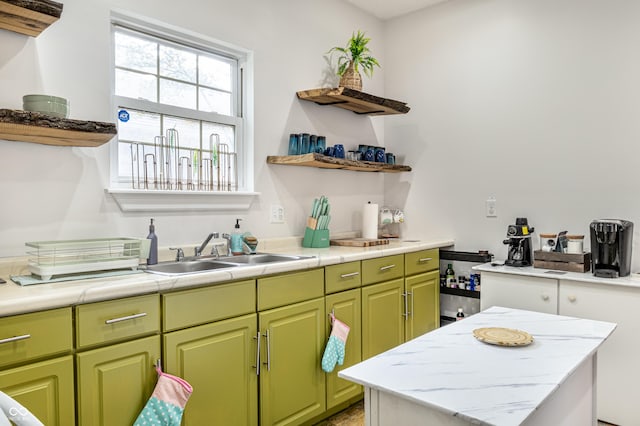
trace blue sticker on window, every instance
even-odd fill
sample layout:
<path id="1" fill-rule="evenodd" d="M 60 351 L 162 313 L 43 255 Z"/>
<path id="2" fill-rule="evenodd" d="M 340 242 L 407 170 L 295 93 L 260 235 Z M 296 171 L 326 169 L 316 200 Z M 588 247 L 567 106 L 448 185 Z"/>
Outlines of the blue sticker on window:
<path id="1" fill-rule="evenodd" d="M 127 111 L 123 109 L 118 112 L 118 119 L 123 122 L 125 122 L 129 121 L 130 117 L 130 115 Z"/>

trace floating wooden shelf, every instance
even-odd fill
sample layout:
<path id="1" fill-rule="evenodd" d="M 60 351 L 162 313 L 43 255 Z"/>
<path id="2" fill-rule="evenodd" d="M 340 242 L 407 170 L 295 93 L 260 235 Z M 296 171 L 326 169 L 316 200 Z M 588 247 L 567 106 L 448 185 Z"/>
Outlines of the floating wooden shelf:
<path id="1" fill-rule="evenodd" d="M 411 109 L 404 102 L 378 97 L 364 92 L 342 87 L 336 88 L 321 88 L 296 92 L 299 99 L 314 102 L 320 105 L 329 105 L 349 110 L 357 114 L 376 115 L 405 114 Z"/>
<path id="2" fill-rule="evenodd" d="M 355 161 L 330 157 L 315 153 L 287 156 L 267 156 L 267 163 L 272 164 L 288 165 L 293 166 L 302 166 L 319 168 L 338 169 L 366 172 L 377 172 L 394 173 L 411 171 L 411 167 L 403 165 L 394 165 L 382 163 Z"/>
<path id="3" fill-rule="evenodd" d="M 0 0 L 0 28 L 22 34 L 35 37 L 37 36 L 50 25 L 59 19 L 62 12 L 63 4 L 48 0 Z"/>
<path id="4" fill-rule="evenodd" d="M 0 139 L 11 141 L 30 142 L 51 145 L 63 146 L 96 147 L 110 141 L 117 133 L 115 124 L 111 123 L 65 119 L 50 116 L 34 112 L 8 109 L 0 109 Z"/>

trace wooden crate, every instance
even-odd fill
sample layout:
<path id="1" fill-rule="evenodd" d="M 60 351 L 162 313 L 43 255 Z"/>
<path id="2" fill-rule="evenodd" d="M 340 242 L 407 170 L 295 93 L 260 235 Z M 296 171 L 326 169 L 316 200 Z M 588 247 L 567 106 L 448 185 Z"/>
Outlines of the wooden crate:
<path id="1" fill-rule="evenodd" d="M 547 252 L 540 250 L 536 250 L 534 253 L 534 268 L 541 268 L 553 270 L 584 273 L 590 271 L 591 267 L 591 253 L 574 254 L 554 252 Z"/>

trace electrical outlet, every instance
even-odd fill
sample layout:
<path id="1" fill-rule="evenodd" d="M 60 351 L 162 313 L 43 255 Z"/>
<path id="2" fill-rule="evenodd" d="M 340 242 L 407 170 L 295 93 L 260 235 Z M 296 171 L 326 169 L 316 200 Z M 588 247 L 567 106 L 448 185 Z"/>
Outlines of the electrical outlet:
<path id="1" fill-rule="evenodd" d="M 271 205 L 271 212 L 270 223 L 278 224 L 279 223 L 285 223 L 285 211 L 283 206 L 279 205 Z"/>
<path id="2" fill-rule="evenodd" d="M 494 197 L 490 197 L 490 198 L 486 200 L 485 208 L 486 212 L 486 217 L 497 217 L 496 199 Z"/>

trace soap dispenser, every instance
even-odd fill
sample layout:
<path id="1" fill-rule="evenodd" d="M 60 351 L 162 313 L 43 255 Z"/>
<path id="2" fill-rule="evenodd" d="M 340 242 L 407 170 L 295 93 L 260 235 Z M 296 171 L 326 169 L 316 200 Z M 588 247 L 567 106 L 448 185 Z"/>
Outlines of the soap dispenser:
<path id="1" fill-rule="evenodd" d="M 243 255 L 243 243 L 242 234 L 240 231 L 240 225 L 239 223 L 241 219 L 236 219 L 236 223 L 234 227 L 234 231 L 231 234 L 231 251 L 233 255 Z"/>
<path id="2" fill-rule="evenodd" d="M 158 263 L 158 245 L 157 236 L 155 233 L 155 226 L 153 222 L 154 220 L 150 218 L 149 233 L 147 237 L 150 241 L 149 254 L 147 260 L 147 265 L 154 265 Z"/>

